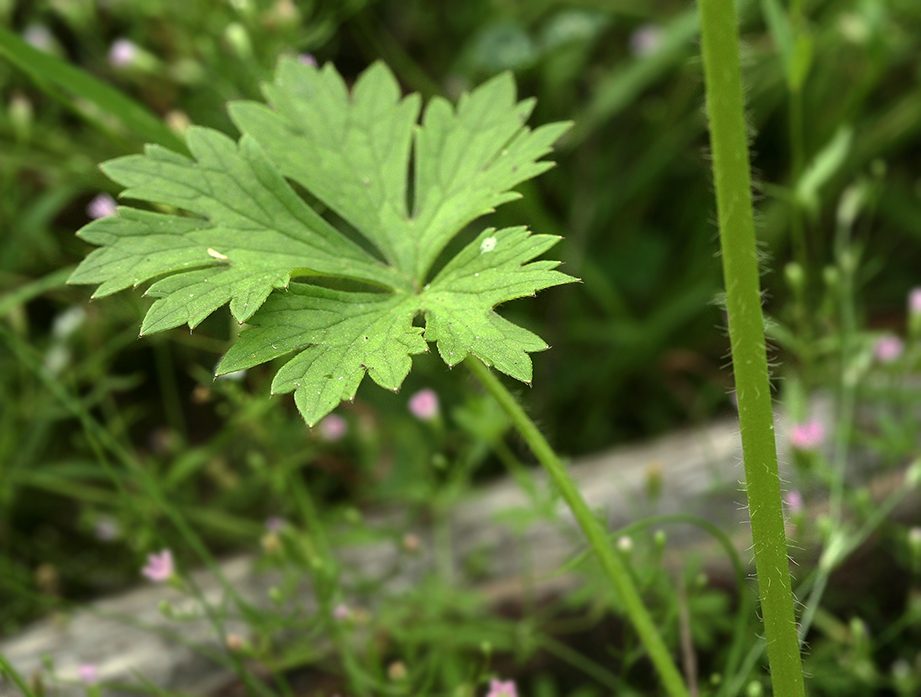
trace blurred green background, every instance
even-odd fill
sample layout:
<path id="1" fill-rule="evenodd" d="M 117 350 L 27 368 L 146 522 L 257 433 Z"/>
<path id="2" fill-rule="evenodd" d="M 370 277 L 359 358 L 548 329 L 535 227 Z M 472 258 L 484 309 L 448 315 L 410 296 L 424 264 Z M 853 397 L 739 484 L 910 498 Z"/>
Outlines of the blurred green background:
<path id="1" fill-rule="evenodd" d="M 61 598 L 80 599 L 135 579 L 139 560 L 157 537 L 161 512 L 145 493 L 140 467 L 218 553 L 257 539 L 265 516 L 285 513 L 285 474 L 301 468 L 319 497 L 357 505 L 383 500 L 419 502 L 444 478 L 439 467 L 461 462 L 467 471 L 500 472 L 489 450 L 502 435 L 501 419 L 464 379 L 429 356 L 419 358 L 400 395 L 389 394 L 366 381 L 355 404 L 341 409 L 350 430 L 341 441 L 306 430 L 289 397 L 268 398 L 271 370 L 253 369 L 240 381 L 210 379 L 234 329 L 227 313 L 218 313 L 196 329 L 136 340 L 146 301 L 139 290 L 89 303 L 90 288 L 65 286 L 67 274 L 91 248 L 73 234 L 89 220 L 87 207 L 99 193 L 119 193 L 97 168 L 99 162 L 136 151 L 152 138 L 170 139 L 191 122 L 235 134 L 224 107 L 228 99 L 257 99 L 280 54 L 308 54 L 352 77 L 376 60 L 388 62 L 407 90 L 454 97 L 499 71 L 514 71 L 521 96 L 539 100 L 531 124 L 572 119 L 575 127 L 556 148 L 556 168 L 521 187 L 524 199 L 504 206 L 482 225 L 525 225 L 565 238 L 549 255 L 584 282 L 506 305 L 503 313 L 544 337 L 553 349 L 534 356 L 534 385 L 517 391 L 560 452 L 577 455 L 707 420 L 731 409 L 723 319 L 695 10 L 684 2 L 511 0 L 294 2 L 290 0 L 0 0 L 0 319 L 0 634 Z M 823 275 L 844 217 L 854 211 L 853 241 L 862 251 L 859 279 L 860 312 L 871 325 L 901 330 L 907 290 L 921 283 L 921 13 L 916 0 L 814 0 L 792 26 L 778 1 L 742 2 L 744 55 L 769 312 L 783 325 L 820 335 Z M 445 418 L 439 431 L 422 426 L 405 410 L 408 396 L 425 386 L 437 390 Z M 804 299 L 797 307 L 780 270 L 794 256 L 805 263 Z M 19 40 L 86 73 L 57 73 L 20 50 Z M 109 85 L 157 117 L 129 111 L 98 84 Z M 805 248 L 793 250 L 790 230 L 804 229 Z"/>

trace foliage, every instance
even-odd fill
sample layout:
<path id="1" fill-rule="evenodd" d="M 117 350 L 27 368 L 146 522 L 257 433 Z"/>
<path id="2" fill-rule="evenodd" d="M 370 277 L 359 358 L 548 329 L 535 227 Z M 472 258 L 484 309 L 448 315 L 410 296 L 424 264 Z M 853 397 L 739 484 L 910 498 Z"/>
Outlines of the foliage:
<path id="1" fill-rule="evenodd" d="M 484 218 L 482 227 L 511 228 L 526 221 L 537 233 L 564 237 L 555 254 L 583 283 L 503 306 L 504 317 L 544 338 L 555 350 L 535 355 L 530 410 L 564 453 L 586 453 L 731 411 L 719 306 L 710 303 L 718 286 L 719 262 L 713 255 L 713 211 L 694 13 L 673 3 L 467 3 L 444 11 L 430 3 L 364 2 L 103 3 L 43 1 L 0 5 L 3 25 L 34 41 L 46 30 L 44 50 L 142 106 L 181 140 L 189 121 L 238 137 L 224 107 L 229 100 L 258 99 L 280 56 L 311 52 L 320 64 L 333 61 L 348 84 L 377 59 L 391 66 L 404 91 L 453 97 L 509 68 L 522 94 L 537 97 L 535 122 L 575 121 L 556 147 L 557 168 L 516 187 L 525 195 Z M 324 422 L 307 433 L 285 400 L 265 400 L 274 372 L 262 366 L 214 382 L 214 364 L 236 338 L 238 324 L 221 308 L 195 329 L 135 340 L 147 303 L 128 292 L 87 304 L 84 288 L 64 286 L 71 269 L 89 250 L 72 232 L 86 223 L 85 205 L 100 191 L 117 192 L 96 163 L 135 154 L 149 139 L 112 103 L 92 102 L 71 83 L 25 74 L 3 53 L 0 117 L 0 224 L 0 395 L 8 407 L 0 411 L 0 627 L 8 634 L 42 613 L 135 583 L 147 553 L 172 545 L 183 569 L 204 561 L 155 501 L 165 501 L 212 553 L 257 547 L 269 515 L 289 518 L 295 542 L 307 531 L 289 499 L 291 478 L 304 481 L 319 507 L 322 526 L 348 519 L 356 536 L 375 534 L 356 521 L 354 507 L 407 505 L 413 520 L 426 519 L 516 458 L 518 444 L 489 400 L 454 378 L 434 356 L 419 354 L 400 394 L 365 388 L 334 414 L 346 423 L 344 436 L 327 441 Z M 911 523 L 885 521 L 900 499 L 876 501 L 861 477 L 902 467 L 914 452 L 918 333 L 904 303 L 921 259 L 916 157 L 921 109 L 913 78 L 921 26 L 912 0 L 858 0 L 835 3 L 742 2 L 743 70 L 755 168 L 769 338 L 775 344 L 780 402 L 796 421 L 814 417 L 810 395 L 817 386 L 843 396 L 834 431 L 826 421 L 825 448 L 797 454 L 789 479 L 808 505 L 832 494 L 828 518 L 793 517 L 797 546 L 829 549 L 819 570 L 808 555 L 798 559 L 794 590 L 812 616 L 806 660 L 816 694 L 916 693 L 917 555 Z M 536 694 L 649 693 L 640 668 L 607 677 L 584 666 L 521 682 Z M 846 563 L 874 539 L 897 561 L 886 568 L 911 583 L 882 585 L 892 606 L 856 605 L 835 586 L 866 570 Z M 423 616 L 427 596 L 449 598 L 453 587 L 443 578 L 406 605 L 392 599 L 392 617 L 426 617 L 448 637 L 460 621 L 437 603 Z M 471 643 L 445 658 L 439 684 L 452 688 L 487 662 Z M 757 645 L 746 644 L 742 671 L 719 689 L 756 692 L 766 680 Z M 406 409 L 411 394 L 429 386 L 439 392 L 442 415 L 422 424 Z M 673 584 L 666 578 L 653 597 L 669 641 L 675 640 Z M 595 647 L 601 660 L 638 654 L 617 628 Z M 124 37 L 143 50 L 144 61 L 118 67 L 106 55 Z M 891 363 L 877 359 L 878 340 L 904 336 L 905 352 Z M 342 664 L 303 654 L 290 659 L 342 671 Z M 87 311 L 69 334 L 60 330 L 75 305 Z M 706 608 L 692 616 L 694 626 L 718 627 Z M 728 637 L 703 664 L 721 667 Z M 429 686 L 432 673 L 414 672 L 407 685 Z M 464 622 L 475 628 L 481 615 L 465 606 Z M 386 686 L 387 656 L 372 667 Z M 856 484 L 842 485 L 843 470 L 860 473 Z M 637 560 L 639 578 L 655 565 Z M 718 690 L 701 674 L 701 692 Z M 464 248 L 454 242 L 443 259 Z"/>
<path id="2" fill-rule="evenodd" d="M 551 235 L 530 235 L 523 227 L 483 231 L 430 278 L 431 268 L 450 241 L 472 220 L 517 196 L 508 189 L 550 166 L 537 162 L 568 125 L 559 123 L 531 131 L 522 125 L 534 103 L 516 103 L 510 75 L 497 77 L 461 99 L 456 112 L 441 98 L 428 105 L 417 128 L 419 97 L 401 97 L 395 77 L 380 63 L 362 73 L 349 96 L 342 78 L 331 65 L 321 70 L 293 59 L 281 62 L 274 84 L 264 90 L 274 109 L 252 103 L 233 103 L 230 114 L 244 135 L 238 144 L 210 129 L 190 128 L 186 137 L 193 161 L 154 144 L 141 156 L 125 157 L 102 166 L 108 176 L 127 187 L 125 197 L 175 206 L 201 216 L 192 218 L 128 209 L 89 224 L 79 235 L 102 248 L 90 254 L 69 279 L 73 283 L 100 283 L 95 298 L 156 278 L 147 294 L 157 298 L 143 322 L 142 335 L 188 323 L 191 329 L 227 302 L 236 321 L 252 323 L 222 360 L 217 375 L 240 371 L 297 350 L 275 378 L 273 392 L 294 392 L 300 412 L 311 426 L 355 393 L 366 371 L 380 386 L 397 391 L 410 369 L 410 355 L 427 351 L 427 342 L 436 342 L 442 358 L 452 367 L 471 354 L 519 380 L 531 382 L 530 352 L 547 348 L 539 338 L 494 314 L 495 305 L 572 279 L 553 270 L 554 262 L 529 262 L 557 241 Z M 378 257 L 344 236 L 298 197 L 285 178 L 298 183 L 373 244 Z M 292 276 L 351 280 L 388 289 L 386 294 L 359 293 L 304 283 L 291 285 Z M 411 146 L 415 148 L 412 190 L 407 181 Z M 425 329 L 413 325 L 419 313 L 425 314 Z"/>

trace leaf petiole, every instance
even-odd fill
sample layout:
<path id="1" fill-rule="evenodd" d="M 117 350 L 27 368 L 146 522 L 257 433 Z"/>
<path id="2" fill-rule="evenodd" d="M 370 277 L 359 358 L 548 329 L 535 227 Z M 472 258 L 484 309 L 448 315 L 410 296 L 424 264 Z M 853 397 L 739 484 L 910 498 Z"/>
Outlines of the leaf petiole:
<path id="1" fill-rule="evenodd" d="M 670 697 L 687 697 L 689 693 L 675 664 L 620 557 L 609 542 L 608 532 L 589 507 L 559 458 L 537 427 L 496 375 L 478 359 L 472 356 L 464 362 L 469 370 L 504 410 L 550 477 L 553 484 L 560 493 L 586 537 L 604 572 L 610 581 L 657 671 Z"/>

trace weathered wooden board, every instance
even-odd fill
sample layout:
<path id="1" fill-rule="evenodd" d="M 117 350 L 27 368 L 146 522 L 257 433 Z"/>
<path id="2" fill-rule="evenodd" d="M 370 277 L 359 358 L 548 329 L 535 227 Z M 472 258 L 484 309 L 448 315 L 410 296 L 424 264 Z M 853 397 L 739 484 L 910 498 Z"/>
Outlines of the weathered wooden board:
<path id="1" fill-rule="evenodd" d="M 0 642 L 0 651 L 24 676 L 40 670 L 43 656 L 52 658 L 59 678 L 75 680 L 78 665 L 95 663 L 102 681 L 135 682 L 138 674 L 160 687 L 202 694 L 228 680 L 230 672 L 202 654 L 202 647 L 220 650 L 218 638 L 204 620 L 173 625 L 160 614 L 158 606 L 166 598 L 180 611 L 190 603 L 171 589 L 149 585 L 97 602 L 67 617 L 42 621 L 19 635 Z M 683 512 L 702 516 L 730 532 L 741 552 L 750 546 L 742 483 L 741 450 L 736 421 L 730 419 L 635 446 L 623 447 L 572 463 L 571 472 L 592 507 L 602 512 L 612 531 L 652 514 Z M 509 478 L 478 489 L 450 513 L 449 526 L 455 552 L 454 565 L 460 583 L 472 582 L 498 604 L 521 597 L 524 563 L 520 550 L 530 548 L 528 559 L 537 594 L 546 596 L 564 589 L 575 581 L 571 576 L 552 574 L 584 546 L 562 501 L 555 520 L 538 520 L 519 534 L 495 520 L 504 513 L 530 505 L 528 497 L 513 479 Z M 268 589 L 278 582 L 277 574 L 255 572 L 252 557 L 242 556 L 227 560 L 221 565 L 226 578 L 249 603 L 266 605 Z M 393 542 L 341 549 L 340 555 L 347 572 L 373 576 L 390 567 L 402 552 Z M 411 586 L 434 564 L 432 529 L 413 530 L 422 542 L 419 552 L 403 565 L 404 572 L 388 584 L 391 592 Z M 669 527 L 669 548 L 678 552 L 701 546 L 703 538 L 697 527 Z M 209 572 L 198 572 L 193 576 L 211 603 L 221 600 L 222 590 Z M 485 570 L 473 579 L 464 578 L 464 560 L 475 553 L 489 560 Z M 782 463 L 789 457 L 785 447 L 789 425 L 779 418 L 777 428 Z M 651 476 L 661 478 L 661 492 L 653 503 L 646 494 Z M 395 519 L 392 513 L 367 517 L 392 526 Z M 225 631 L 241 631 L 241 627 L 227 627 Z M 722 557 L 713 554 L 714 565 Z"/>

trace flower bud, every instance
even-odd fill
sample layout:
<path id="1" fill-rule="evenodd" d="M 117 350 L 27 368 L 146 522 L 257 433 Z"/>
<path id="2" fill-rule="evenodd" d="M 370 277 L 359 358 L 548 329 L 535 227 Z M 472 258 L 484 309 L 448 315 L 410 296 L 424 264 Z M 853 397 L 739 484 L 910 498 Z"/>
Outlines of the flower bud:
<path id="1" fill-rule="evenodd" d="M 912 489 L 918 488 L 921 483 L 921 458 L 919 458 L 914 460 L 908 468 L 905 477 L 905 484 Z"/>
<path id="2" fill-rule="evenodd" d="M 784 268 L 784 273 L 787 284 L 797 295 L 802 293 L 805 283 L 805 274 L 801 265 L 795 262 L 788 262 Z"/>
<path id="3" fill-rule="evenodd" d="M 253 52 L 251 40 L 248 33 L 243 25 L 237 22 L 232 22 L 225 27 L 224 35 L 224 39 L 229 46 L 240 58 L 247 59 L 252 57 Z"/>
<path id="4" fill-rule="evenodd" d="M 34 109 L 32 103 L 27 96 L 19 92 L 15 92 L 11 97 L 8 109 L 8 114 L 11 126 L 15 137 L 17 141 L 22 142 L 28 141 L 31 135 L 32 127 L 34 120 Z"/>
<path id="5" fill-rule="evenodd" d="M 395 661 L 389 665 L 387 671 L 389 679 L 393 681 L 404 681 L 408 676 L 408 672 L 405 664 L 401 661 Z"/>

